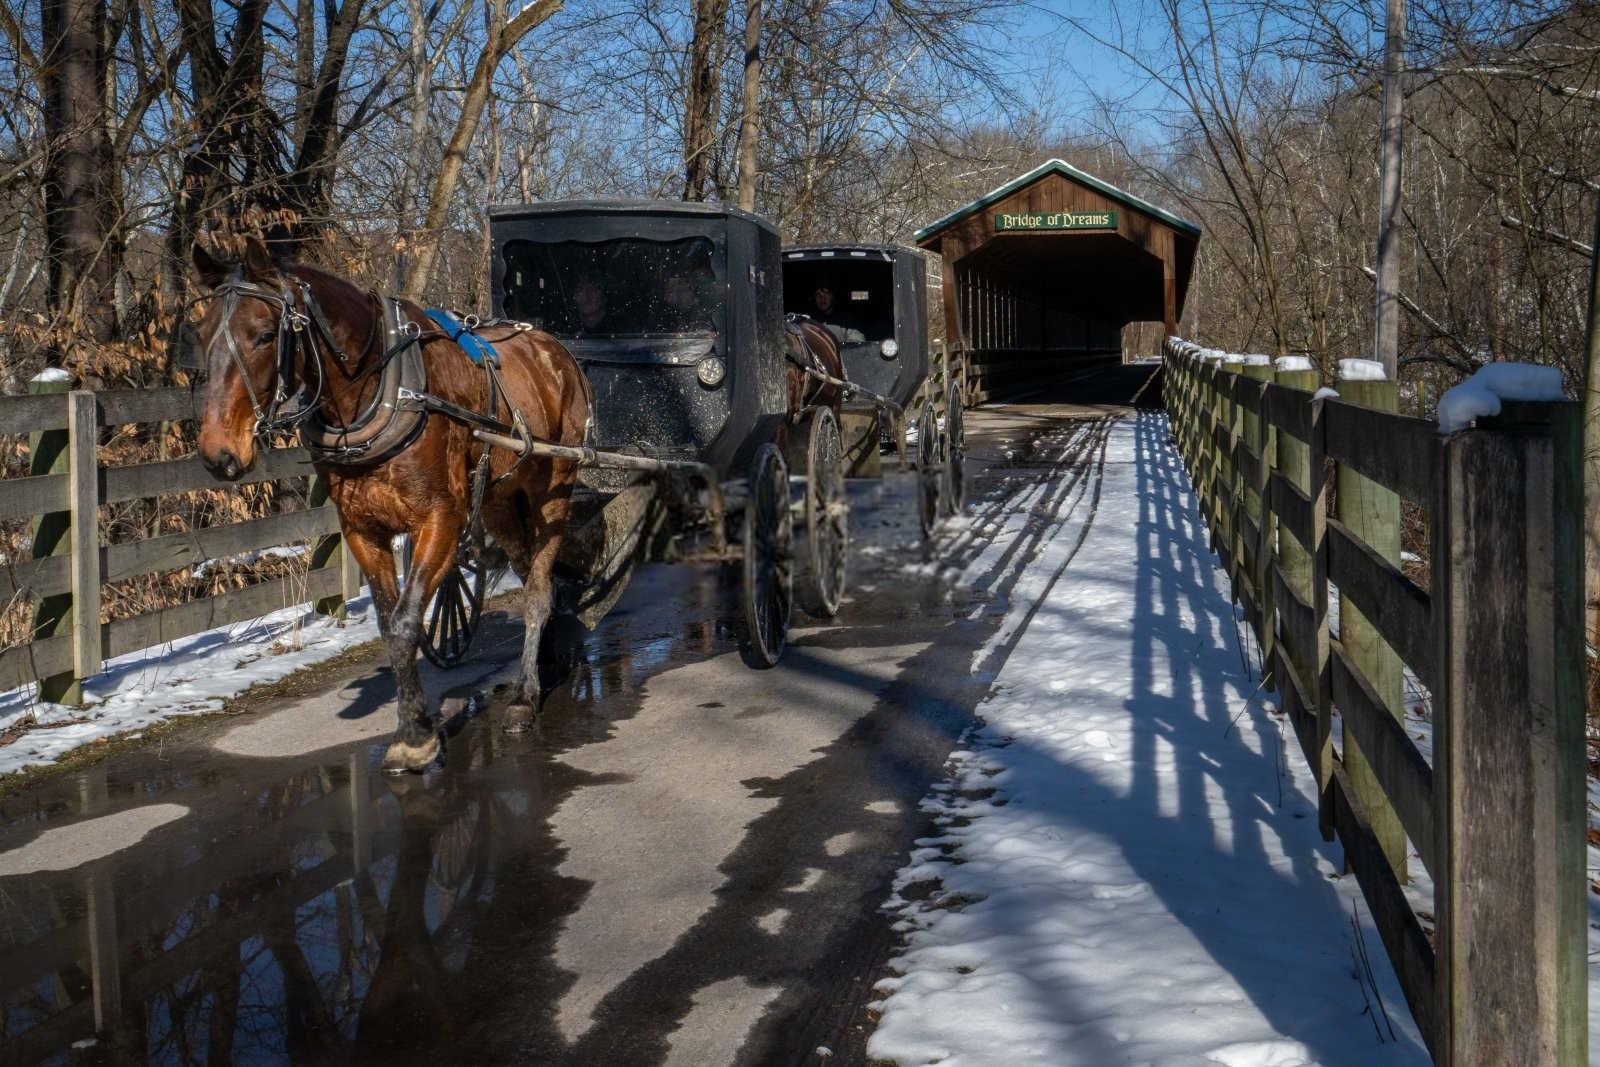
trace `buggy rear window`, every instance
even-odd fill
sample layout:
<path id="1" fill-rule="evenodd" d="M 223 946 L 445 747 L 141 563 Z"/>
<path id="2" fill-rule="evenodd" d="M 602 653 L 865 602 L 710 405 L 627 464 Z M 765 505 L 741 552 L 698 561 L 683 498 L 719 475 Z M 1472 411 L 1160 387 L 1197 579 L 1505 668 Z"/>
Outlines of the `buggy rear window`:
<path id="1" fill-rule="evenodd" d="M 504 245 L 504 311 L 509 317 L 529 322 L 558 336 L 587 337 L 705 334 L 716 332 L 723 287 L 715 269 L 715 247 L 708 237 L 693 237 L 669 241 L 627 238 L 598 242 L 556 242 L 510 241 Z"/>

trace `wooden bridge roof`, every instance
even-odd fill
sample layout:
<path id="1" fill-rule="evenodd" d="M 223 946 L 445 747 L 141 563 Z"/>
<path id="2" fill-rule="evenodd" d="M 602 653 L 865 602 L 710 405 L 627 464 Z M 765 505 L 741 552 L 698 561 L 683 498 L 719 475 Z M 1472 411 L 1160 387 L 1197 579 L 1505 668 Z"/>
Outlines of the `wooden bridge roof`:
<path id="1" fill-rule="evenodd" d="M 1165 321 L 1171 331 L 1181 314 L 1201 231 L 1198 226 L 1060 160 L 1051 159 L 917 231 L 916 244 L 942 255 L 949 280 L 957 269 L 1041 291 L 1052 303 L 1114 322 Z"/>

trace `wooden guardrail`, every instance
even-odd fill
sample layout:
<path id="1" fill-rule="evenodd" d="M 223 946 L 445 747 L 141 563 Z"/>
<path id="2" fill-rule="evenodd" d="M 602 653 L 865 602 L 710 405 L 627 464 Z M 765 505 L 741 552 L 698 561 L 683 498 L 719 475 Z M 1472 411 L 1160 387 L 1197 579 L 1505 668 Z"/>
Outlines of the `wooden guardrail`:
<path id="1" fill-rule="evenodd" d="M 930 340 L 928 376 L 914 394 L 907 411 L 913 413 L 919 410 L 924 403 L 931 402 L 937 414 L 942 417 L 946 410 L 947 383 L 956 382 L 960 387 L 964 406 L 970 406 L 973 402 L 968 395 L 966 351 L 958 347 L 949 345 L 943 340 Z"/>
<path id="2" fill-rule="evenodd" d="M 1576 403 L 1506 404 L 1502 415 L 1444 438 L 1431 421 L 1397 415 L 1393 382 L 1338 381 L 1339 397 L 1314 397 L 1319 375 L 1221 356 L 1174 338 L 1164 346 L 1165 393 L 1172 429 L 1223 564 L 1262 649 L 1268 687 L 1276 690 L 1319 785 L 1323 833 L 1342 844 L 1434 1061 L 1451 1065 L 1587 1063 L 1586 897 L 1580 437 Z M 1399 523 L 1402 497 L 1427 509 L 1430 536 L 1426 589 L 1401 571 Z M 1431 695 L 1434 738 L 1430 760 L 1403 727 L 1402 676 L 1407 669 Z M 1432 936 L 1404 895 L 1408 840 L 1434 881 Z M 1329 626 L 1330 587 L 1338 591 L 1339 624 Z"/>
<path id="3" fill-rule="evenodd" d="M 0 480 L 0 521 L 31 520 L 34 558 L 0 567 L 0 598 L 37 600 L 33 641 L 0 652 L 0 691 L 39 681 L 41 699 L 64 703 L 82 703 L 82 681 L 98 673 L 105 660 L 302 603 L 313 603 L 324 612 L 337 612 L 360 592 L 360 572 L 339 544 L 337 516 L 314 480 L 309 508 L 122 544 L 99 544 L 98 506 L 220 486 L 195 457 L 104 468 L 98 461 L 97 440 L 102 426 L 182 421 L 191 417 L 189 392 L 182 389 L 101 392 L 71 391 L 0 398 L 0 434 L 30 435 L 31 475 Z M 307 575 L 281 578 L 104 624 L 100 623 L 101 585 L 303 540 L 314 540 Z M 242 483 L 309 476 L 309 458 L 302 448 L 268 450 Z"/>

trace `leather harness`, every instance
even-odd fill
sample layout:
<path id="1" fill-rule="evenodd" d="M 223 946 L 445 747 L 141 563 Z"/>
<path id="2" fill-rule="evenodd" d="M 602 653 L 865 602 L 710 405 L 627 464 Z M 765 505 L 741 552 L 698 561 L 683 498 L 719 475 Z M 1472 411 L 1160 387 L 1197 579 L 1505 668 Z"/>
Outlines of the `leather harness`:
<path id="1" fill-rule="evenodd" d="M 239 270 L 212 291 L 223 298 L 222 320 L 202 355 L 209 357 L 220 342 L 243 381 L 256 418 L 254 434 L 259 437 L 294 428 L 315 462 L 356 469 L 374 468 L 405 450 L 421 435 L 430 412 L 486 430 L 529 441 L 533 439 L 520 412 L 511 407 L 511 424 L 495 417 L 505 393 L 492 345 L 474 336 L 490 355 L 477 360 L 484 368 L 487 390 L 485 413 L 475 412 L 429 393 L 421 342 L 442 338 L 460 343 L 459 336 L 477 324 L 473 317 L 456 335 L 437 329 L 426 330 L 405 315 L 398 298 L 372 296 L 379 308 L 381 325 L 351 368 L 308 284 L 277 290 L 246 280 Z M 278 309 L 279 322 L 273 395 L 265 405 L 255 391 L 229 323 L 242 298 L 256 298 Z M 345 424 L 328 421 L 324 398 L 325 372 L 317 350 L 317 339 L 352 383 L 376 372 L 379 382 L 372 398 L 355 418 Z M 286 411 L 288 383 L 298 345 L 309 375 L 315 367 L 316 381 L 310 399 Z M 379 336 L 382 342 L 378 360 L 364 369 L 356 369 Z M 519 332 L 533 328 L 527 323 L 496 321 Z M 480 477 L 487 468 L 487 452 L 480 463 Z"/>

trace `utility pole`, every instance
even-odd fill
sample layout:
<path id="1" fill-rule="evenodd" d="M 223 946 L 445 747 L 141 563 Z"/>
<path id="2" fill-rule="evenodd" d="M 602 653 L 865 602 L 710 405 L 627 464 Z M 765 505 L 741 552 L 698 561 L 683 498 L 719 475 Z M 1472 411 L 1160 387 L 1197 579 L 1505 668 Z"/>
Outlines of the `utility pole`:
<path id="1" fill-rule="evenodd" d="M 1405 0 L 1387 0 L 1385 59 L 1383 85 L 1383 106 L 1378 247 L 1377 251 L 1374 359 L 1382 364 L 1390 381 L 1397 381 L 1399 309 L 1399 247 L 1397 238 L 1401 215 L 1403 124 L 1404 99 L 1403 81 L 1406 25 Z"/>

